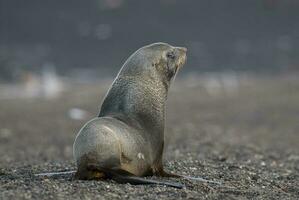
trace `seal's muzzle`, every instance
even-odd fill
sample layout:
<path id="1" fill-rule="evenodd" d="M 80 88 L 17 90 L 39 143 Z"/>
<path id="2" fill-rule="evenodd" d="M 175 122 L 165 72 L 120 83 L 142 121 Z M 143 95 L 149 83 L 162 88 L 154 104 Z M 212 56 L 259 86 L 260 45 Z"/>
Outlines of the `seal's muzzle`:
<path id="1" fill-rule="evenodd" d="M 187 48 L 183 47 L 175 47 L 176 52 L 177 50 L 178 57 L 177 64 L 177 68 L 179 69 L 186 63 L 187 57 L 186 52 L 187 54 Z"/>

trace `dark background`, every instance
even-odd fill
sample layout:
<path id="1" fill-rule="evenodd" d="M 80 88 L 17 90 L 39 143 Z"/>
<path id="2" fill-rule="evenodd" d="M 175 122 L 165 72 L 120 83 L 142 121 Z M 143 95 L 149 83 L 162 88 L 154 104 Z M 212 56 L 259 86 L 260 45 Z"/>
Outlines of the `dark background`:
<path id="1" fill-rule="evenodd" d="M 231 0 L 227 1 L 211 0 L 153 0 L 149 1 L 141 0 L 74 0 L 70 1 L 54 0 L 28 0 L 24 1 L 12 0 L 0 0 L 0 80 L 4 81 L 15 80 L 24 72 L 31 71 L 38 73 L 46 66 L 52 65 L 60 75 L 69 75 L 88 72 L 97 76 L 114 75 L 119 69 L 128 56 L 137 49 L 146 44 L 161 41 L 175 45 L 188 47 L 188 63 L 183 73 L 192 72 L 234 70 L 272 73 L 299 69 L 299 2 L 295 0 Z"/>

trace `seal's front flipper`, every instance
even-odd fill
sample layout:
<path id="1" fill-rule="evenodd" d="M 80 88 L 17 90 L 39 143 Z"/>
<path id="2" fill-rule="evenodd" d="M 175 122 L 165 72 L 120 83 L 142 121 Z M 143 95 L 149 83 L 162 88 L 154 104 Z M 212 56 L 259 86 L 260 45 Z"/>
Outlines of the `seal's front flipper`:
<path id="1" fill-rule="evenodd" d="M 139 177 L 133 176 L 126 176 L 120 175 L 116 175 L 112 177 L 112 179 L 119 183 L 129 183 L 133 185 L 138 185 L 142 184 L 147 185 L 163 185 L 172 187 L 176 188 L 181 189 L 185 186 L 179 183 L 175 183 L 163 181 L 151 180 Z"/>
<path id="2" fill-rule="evenodd" d="M 172 187 L 180 189 L 184 187 L 184 185 L 177 183 L 162 181 L 155 180 L 151 180 L 140 177 L 138 177 L 124 170 L 120 169 L 106 169 L 100 168 L 101 171 L 105 173 L 106 178 L 110 178 L 110 179 L 114 180 L 119 183 L 129 183 L 133 185 L 143 185 L 141 184 L 148 185 L 163 185 Z"/>

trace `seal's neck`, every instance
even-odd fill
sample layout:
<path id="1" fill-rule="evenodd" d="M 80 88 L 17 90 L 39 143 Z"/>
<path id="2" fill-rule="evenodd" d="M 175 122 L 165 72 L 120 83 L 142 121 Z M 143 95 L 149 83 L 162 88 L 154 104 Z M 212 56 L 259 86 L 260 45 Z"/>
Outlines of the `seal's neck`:
<path id="1" fill-rule="evenodd" d="M 115 80 L 107 94 L 103 102 L 99 116 L 99 117 L 110 116 L 117 118 L 129 124 L 134 127 L 159 133 L 164 132 L 164 125 L 165 105 L 167 96 L 167 92 L 168 88 L 164 83 L 157 81 L 153 79 L 140 79 L 136 77 L 129 77 L 120 77 Z"/>

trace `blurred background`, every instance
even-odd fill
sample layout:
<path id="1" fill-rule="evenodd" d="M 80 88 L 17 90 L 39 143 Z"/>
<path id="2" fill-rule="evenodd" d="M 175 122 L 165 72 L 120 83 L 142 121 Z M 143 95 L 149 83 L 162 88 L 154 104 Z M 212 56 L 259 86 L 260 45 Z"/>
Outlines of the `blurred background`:
<path id="1" fill-rule="evenodd" d="M 147 44 L 160 41 L 188 47 L 188 60 L 187 67 L 181 72 L 185 74 L 191 72 L 242 71 L 273 73 L 299 70 L 299 2 L 295 0 L 232 0 L 226 1 L 208 0 L 155 0 L 151 1 L 129 0 L 88 0 L 84 1 L 74 0 L 72 2 L 55 0 L 50 1 L 28 0 L 24 1 L 10 0 L 0 0 L 0 81 L 5 82 L 26 79 L 33 75 L 38 76 L 45 72 L 55 71 L 58 75 L 80 78 L 92 79 L 115 75 L 128 56 L 137 49 Z"/>

